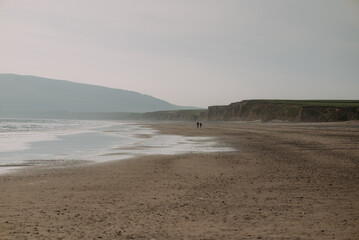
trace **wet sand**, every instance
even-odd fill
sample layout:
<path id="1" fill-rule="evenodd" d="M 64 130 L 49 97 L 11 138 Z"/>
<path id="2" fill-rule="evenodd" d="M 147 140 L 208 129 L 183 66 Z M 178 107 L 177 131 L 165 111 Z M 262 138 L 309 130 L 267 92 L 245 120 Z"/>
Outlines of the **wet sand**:
<path id="1" fill-rule="evenodd" d="M 213 136 L 218 138 L 220 143 L 235 147 L 235 152 L 200 154 L 187 154 L 171 156 L 151 156 L 87 166 L 78 165 L 64 168 L 29 169 L 15 174 L 0 176 L 0 239 L 208 239 L 359 239 L 359 122 L 345 123 L 302 124 L 272 123 L 205 123 L 203 129 L 198 129 L 191 123 L 148 124 L 166 134 L 181 134 L 191 136 Z"/>

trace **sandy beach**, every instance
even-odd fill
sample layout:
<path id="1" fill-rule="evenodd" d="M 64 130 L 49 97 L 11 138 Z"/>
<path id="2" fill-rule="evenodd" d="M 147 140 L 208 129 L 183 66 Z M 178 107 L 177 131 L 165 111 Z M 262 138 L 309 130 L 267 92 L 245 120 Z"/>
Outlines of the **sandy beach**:
<path id="1" fill-rule="evenodd" d="M 236 148 L 234 152 L 152 156 L 84 166 L 80 164 L 64 168 L 30 168 L 20 172 L 0 176 L 0 239 L 187 239 L 359 239 L 359 122 L 329 123 L 268 123 L 252 122 L 204 123 L 203 129 L 198 129 L 191 122 L 177 123 L 146 123 L 147 127 L 158 129 L 161 133 L 191 136 L 210 136 L 218 138 L 218 143 Z"/>

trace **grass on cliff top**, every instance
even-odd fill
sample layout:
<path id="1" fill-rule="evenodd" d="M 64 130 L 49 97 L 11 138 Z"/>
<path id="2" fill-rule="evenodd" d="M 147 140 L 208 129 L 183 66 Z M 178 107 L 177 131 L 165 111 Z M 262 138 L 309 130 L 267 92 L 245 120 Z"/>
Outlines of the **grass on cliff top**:
<path id="1" fill-rule="evenodd" d="M 263 101 L 269 103 L 282 104 L 295 105 L 303 107 L 310 106 L 330 107 L 359 107 L 359 100 L 260 100 L 258 101 Z"/>

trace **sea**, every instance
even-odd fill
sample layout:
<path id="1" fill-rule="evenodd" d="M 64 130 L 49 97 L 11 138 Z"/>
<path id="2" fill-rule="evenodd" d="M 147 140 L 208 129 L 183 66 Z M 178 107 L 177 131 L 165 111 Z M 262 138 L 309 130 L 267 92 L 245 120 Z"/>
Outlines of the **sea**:
<path id="1" fill-rule="evenodd" d="M 93 163 L 119 160 L 148 155 L 168 155 L 190 153 L 205 153 L 214 152 L 233 151 L 233 149 L 218 142 L 215 138 L 203 137 L 193 137 L 174 135 L 161 134 L 156 130 L 137 123 L 128 122 L 108 121 L 48 119 L 0 119 L 0 174 L 18 170 L 21 168 L 38 165 L 43 166 L 51 165 L 61 167 L 71 165 L 71 163 Z"/>

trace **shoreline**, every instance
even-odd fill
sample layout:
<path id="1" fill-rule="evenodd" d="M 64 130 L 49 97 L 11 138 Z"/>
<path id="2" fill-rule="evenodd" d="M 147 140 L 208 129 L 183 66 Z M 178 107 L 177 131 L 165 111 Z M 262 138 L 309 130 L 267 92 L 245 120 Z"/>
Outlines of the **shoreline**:
<path id="1" fill-rule="evenodd" d="M 83 122 L 76 120 L 76 125 L 82 125 L 85 127 L 70 129 L 63 120 L 34 120 L 31 125 L 41 128 L 44 121 L 48 124 L 61 124 L 65 131 L 64 133 L 57 129 L 52 129 L 48 127 L 47 131 L 35 131 L 24 132 L 22 128 L 17 132 L 8 132 L 13 137 L 11 142 L 2 146 L 6 151 L 0 151 L 0 175 L 6 174 L 7 170 L 13 172 L 22 168 L 35 167 L 44 167 L 49 168 L 70 166 L 83 162 L 95 163 L 112 161 L 116 161 L 122 159 L 127 159 L 150 155 L 173 154 L 201 151 L 216 151 L 214 147 L 215 143 L 212 138 L 200 139 L 193 137 L 177 135 L 163 135 L 159 134 L 153 128 L 136 123 L 108 121 L 87 121 Z M 17 144 L 17 141 L 23 141 L 19 149 L 12 150 L 12 142 Z M 7 131 L 1 138 L 5 143 L 7 139 Z M 14 125 L 25 124 L 21 121 L 17 122 L 13 119 Z M 217 150 L 226 151 L 231 149 L 219 148 Z M 25 142 L 22 137 L 26 133 Z"/>
<path id="2" fill-rule="evenodd" d="M 157 130 L 162 134 L 175 134 L 187 136 L 214 136 L 221 142 L 237 148 L 237 152 L 226 152 L 171 155 L 156 155 L 71 168 L 29 170 L 0 177 L 0 189 L 2 193 L 0 205 L 0 239 L 192 239 L 326 239 L 330 238 L 355 239 L 359 237 L 359 193 L 357 189 L 359 182 L 358 160 L 359 156 L 359 123 L 301 124 L 279 123 L 205 123 L 202 129 L 196 129 L 194 123 L 142 123 Z"/>

